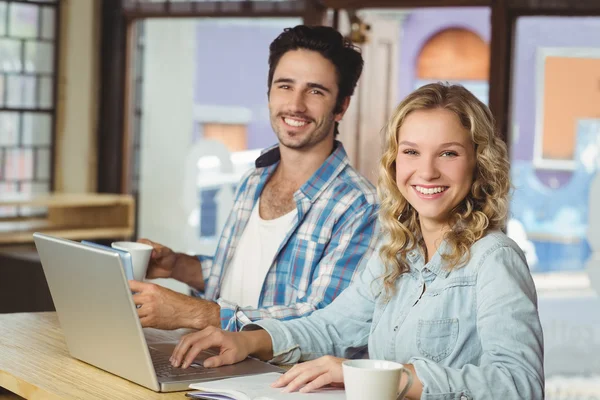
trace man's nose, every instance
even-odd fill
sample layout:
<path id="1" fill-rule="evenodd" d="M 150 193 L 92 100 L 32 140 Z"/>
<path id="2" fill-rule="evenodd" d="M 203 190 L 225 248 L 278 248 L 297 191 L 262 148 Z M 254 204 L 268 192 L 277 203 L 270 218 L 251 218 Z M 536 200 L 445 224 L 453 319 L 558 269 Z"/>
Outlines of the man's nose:
<path id="1" fill-rule="evenodd" d="M 302 113 L 306 111 L 306 104 L 304 94 L 300 92 L 294 92 L 291 97 L 288 105 L 291 112 L 293 112 Z"/>

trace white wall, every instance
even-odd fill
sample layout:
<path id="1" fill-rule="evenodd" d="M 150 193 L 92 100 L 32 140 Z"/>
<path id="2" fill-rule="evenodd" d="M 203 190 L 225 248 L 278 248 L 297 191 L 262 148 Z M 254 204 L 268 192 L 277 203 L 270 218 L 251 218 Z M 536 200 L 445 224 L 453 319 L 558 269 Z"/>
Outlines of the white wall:
<path id="1" fill-rule="evenodd" d="M 139 237 L 145 237 L 170 247 L 177 251 L 182 251 L 185 240 L 187 218 L 182 203 L 185 157 L 192 142 L 193 122 L 193 85 L 195 62 L 195 22 L 179 20 L 146 20 L 146 45 L 143 66 L 144 81 L 142 105 L 143 112 L 141 138 L 141 155 L 138 212 L 139 230 Z M 166 282 L 166 286 L 175 288 L 179 286 Z"/>

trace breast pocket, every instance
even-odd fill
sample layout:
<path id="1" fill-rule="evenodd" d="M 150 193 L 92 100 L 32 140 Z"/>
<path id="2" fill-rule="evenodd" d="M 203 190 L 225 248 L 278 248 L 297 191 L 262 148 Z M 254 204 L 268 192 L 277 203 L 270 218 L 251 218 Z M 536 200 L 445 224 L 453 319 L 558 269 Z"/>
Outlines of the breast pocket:
<path id="1" fill-rule="evenodd" d="M 300 298 L 304 297 L 308 291 L 314 271 L 321 259 L 325 245 L 311 240 L 298 239 L 294 242 L 293 253 L 289 273 L 289 280 L 290 284 L 297 292 L 297 297 Z"/>
<path id="2" fill-rule="evenodd" d="M 432 320 L 419 320 L 417 331 L 417 346 L 420 353 L 427 358 L 435 362 L 439 362 L 448 356 L 453 350 L 457 342 L 459 326 L 459 320 L 456 318 L 448 318 L 450 319 Z"/>

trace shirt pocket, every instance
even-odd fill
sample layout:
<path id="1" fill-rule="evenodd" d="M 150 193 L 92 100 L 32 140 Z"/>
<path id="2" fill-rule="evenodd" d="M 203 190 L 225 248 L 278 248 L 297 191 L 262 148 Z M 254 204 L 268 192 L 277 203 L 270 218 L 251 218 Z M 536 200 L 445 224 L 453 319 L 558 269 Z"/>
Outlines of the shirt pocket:
<path id="1" fill-rule="evenodd" d="M 448 356 L 452 352 L 456 345 L 458 336 L 459 326 L 459 322 L 458 318 L 447 318 L 449 319 L 431 320 L 425 320 L 419 319 L 417 330 L 417 347 L 420 353 L 427 358 L 435 362 L 439 362 Z"/>
<path id="2" fill-rule="evenodd" d="M 289 272 L 289 280 L 290 284 L 297 292 L 297 297 L 300 298 L 304 297 L 308 291 L 314 270 L 320 262 L 325 245 L 312 240 L 308 240 L 297 238 L 294 243 Z"/>

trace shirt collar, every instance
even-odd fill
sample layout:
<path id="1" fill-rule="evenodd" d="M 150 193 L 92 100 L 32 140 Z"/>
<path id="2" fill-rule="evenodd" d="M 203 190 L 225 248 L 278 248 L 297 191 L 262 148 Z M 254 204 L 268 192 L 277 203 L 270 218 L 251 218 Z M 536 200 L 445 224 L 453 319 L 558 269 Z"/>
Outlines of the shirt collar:
<path id="1" fill-rule="evenodd" d="M 313 201 L 319 197 L 320 193 L 326 189 L 331 181 L 333 181 L 349 163 L 348 158 L 342 143 L 336 140 L 334 143 L 334 150 L 318 169 L 311 177 L 299 190 L 306 197 Z M 257 159 L 255 163 L 256 168 L 265 168 L 270 167 L 279 162 L 281 157 L 279 145 L 275 145 L 263 151 Z"/>
<path id="2" fill-rule="evenodd" d="M 422 252 L 418 249 L 413 249 L 407 253 L 407 258 L 411 265 L 411 267 L 421 272 L 426 268 L 437 276 L 445 278 L 449 275 L 450 271 L 444 267 L 444 262 L 441 255 L 445 253 L 448 249 L 447 240 L 443 240 L 436 252 L 427 264 L 424 263 L 424 258 Z"/>

